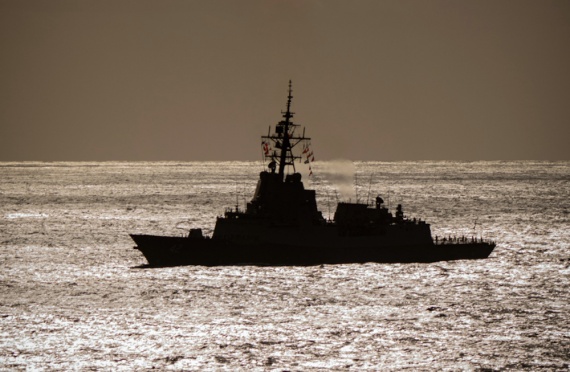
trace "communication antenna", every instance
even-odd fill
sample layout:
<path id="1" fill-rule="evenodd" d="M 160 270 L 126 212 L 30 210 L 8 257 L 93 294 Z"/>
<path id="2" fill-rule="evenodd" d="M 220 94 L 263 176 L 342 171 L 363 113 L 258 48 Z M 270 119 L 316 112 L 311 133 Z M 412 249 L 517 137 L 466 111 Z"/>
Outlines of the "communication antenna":
<path id="1" fill-rule="evenodd" d="M 357 173 L 355 170 L 355 193 L 356 203 L 360 202 L 359 201 L 358 196 L 358 184 L 357 177 Z"/>
<path id="2" fill-rule="evenodd" d="M 238 212 L 239 208 L 238 210 L 239 204 L 239 196 L 238 183 L 237 178 L 235 182 L 236 187 L 236 191 L 235 189 L 236 195 L 236 205 L 235 203 L 236 208 L 236 212 Z"/>
<path id="3" fill-rule="evenodd" d="M 331 218 L 331 214 L 330 199 L 330 194 L 328 189 L 327 191 L 327 198 L 328 214 L 328 219 L 330 222 Z"/>
<path id="4" fill-rule="evenodd" d="M 371 174 L 370 177 L 369 182 L 369 186 L 368 191 L 367 200 L 366 204 L 369 205 L 370 196 L 371 186 L 373 174 Z"/>
<path id="5" fill-rule="evenodd" d="M 246 184 L 244 179 L 243 186 L 243 195 L 244 207 L 244 211 L 247 210 L 247 205 L 246 188 Z"/>

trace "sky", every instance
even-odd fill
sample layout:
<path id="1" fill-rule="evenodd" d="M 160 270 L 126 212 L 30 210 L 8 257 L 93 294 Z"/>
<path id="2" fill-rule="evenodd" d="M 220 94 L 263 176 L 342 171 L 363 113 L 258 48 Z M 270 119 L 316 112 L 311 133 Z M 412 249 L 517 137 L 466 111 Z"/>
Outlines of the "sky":
<path id="1" fill-rule="evenodd" d="M 305 126 L 317 161 L 334 159 L 394 161 L 403 160 L 570 160 L 570 0 L 499 0 L 493 1 L 385 0 L 154 0 L 0 0 L 0 161 L 156 161 L 259 160 L 261 135 L 281 119 L 281 110 L 285 109 L 288 81 L 292 79 L 294 121 Z"/>

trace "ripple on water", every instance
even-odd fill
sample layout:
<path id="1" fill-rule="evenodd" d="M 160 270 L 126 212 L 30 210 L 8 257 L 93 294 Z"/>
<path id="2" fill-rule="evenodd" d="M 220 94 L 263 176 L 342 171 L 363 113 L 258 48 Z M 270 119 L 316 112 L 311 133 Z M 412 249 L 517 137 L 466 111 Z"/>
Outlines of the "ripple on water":
<path id="1" fill-rule="evenodd" d="M 205 369 L 385 370 L 419 370 L 496 369 L 559 370 L 568 368 L 570 351 L 569 259 L 570 231 L 568 227 L 569 191 L 565 186 L 570 174 L 568 163 L 413 163 L 356 163 L 359 178 L 371 179 L 371 187 L 390 195 L 390 204 L 403 203 L 408 214 L 428 219 L 437 235 L 483 235 L 500 243 L 489 260 L 389 265 L 375 264 L 310 267 L 194 267 L 139 269 L 144 260 L 126 234 L 133 232 L 180 234 L 176 226 L 213 228 L 216 215 L 235 202 L 235 183 L 247 185 L 245 193 L 251 196 L 259 169 L 248 164 L 158 163 L 52 164 L 48 167 L 0 167 L 7 182 L 0 181 L 1 248 L 0 368 L 64 370 Z M 306 185 L 319 190 L 319 204 L 326 213 L 326 190 L 335 189 L 326 179 L 316 177 Z"/>

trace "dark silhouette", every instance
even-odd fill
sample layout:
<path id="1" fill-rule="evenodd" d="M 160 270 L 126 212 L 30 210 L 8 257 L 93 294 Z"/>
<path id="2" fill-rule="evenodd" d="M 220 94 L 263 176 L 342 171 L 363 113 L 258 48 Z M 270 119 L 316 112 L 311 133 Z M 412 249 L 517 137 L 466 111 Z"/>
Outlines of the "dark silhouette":
<path id="1" fill-rule="evenodd" d="M 187 237 L 174 237 L 132 234 L 131 236 L 151 266 L 194 265 L 229 265 L 244 264 L 267 265 L 308 265 L 373 262 L 429 262 L 445 260 L 487 258 L 496 245 L 491 242 L 477 242 L 465 243 L 443 238 L 443 245 L 432 239 L 430 225 L 421 220 L 409 219 L 404 215 L 402 205 L 398 204 L 395 216 L 383 205 L 383 199 L 378 196 L 374 207 L 361 203 L 349 203 L 339 202 L 332 221 L 325 220 L 317 207 L 315 191 L 304 189 L 301 174 L 295 171 L 295 160 L 302 161 L 303 154 L 309 162 L 313 157 L 308 145 L 309 139 L 304 132 L 298 133 L 299 126 L 291 121 L 293 115 L 291 111 L 292 91 L 290 81 L 286 110 L 281 121 L 276 125 L 274 132 L 261 137 L 265 159 L 270 160 L 267 171 L 261 172 L 255 193 L 244 212 L 238 208 L 226 210 L 224 217 L 218 217 L 212 237 L 203 236 L 201 229 L 192 229 Z M 298 144 L 303 144 L 303 153 L 297 156 L 293 150 Z M 285 174 L 290 168 L 294 172 Z"/>

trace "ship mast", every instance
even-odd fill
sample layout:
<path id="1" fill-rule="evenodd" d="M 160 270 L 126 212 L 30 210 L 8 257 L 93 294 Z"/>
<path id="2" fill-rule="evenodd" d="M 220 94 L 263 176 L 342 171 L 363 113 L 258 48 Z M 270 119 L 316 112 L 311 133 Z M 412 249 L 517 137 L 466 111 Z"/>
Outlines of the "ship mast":
<path id="1" fill-rule="evenodd" d="M 292 156 L 292 154 L 289 137 L 289 127 L 291 123 L 290 119 L 293 117 L 293 113 L 290 110 L 292 98 L 292 82 L 293 81 L 289 80 L 289 85 L 287 105 L 287 111 L 282 113 L 285 120 L 280 123 L 283 127 L 283 140 L 281 150 L 279 165 L 279 179 L 282 181 L 284 177 L 284 173 L 285 165 L 288 165 L 287 160 L 290 151 Z M 292 160 L 290 165 L 294 167 L 294 163 Z"/>
<path id="2" fill-rule="evenodd" d="M 301 156 L 295 156 L 292 150 L 299 142 L 311 140 L 304 136 L 304 129 L 302 135 L 295 135 L 295 130 L 299 125 L 292 122 L 291 120 L 294 114 L 291 110 L 292 94 L 292 82 L 290 79 L 287 100 L 287 108 L 285 112 L 282 111 L 283 120 L 282 120 L 275 126 L 275 130 L 273 134 L 270 133 L 266 136 L 262 136 L 262 139 L 271 140 L 274 148 L 279 149 L 279 153 L 275 150 L 270 154 L 266 153 L 271 159 L 273 164 L 278 163 L 278 177 L 281 182 L 283 182 L 285 175 L 285 170 L 286 166 L 292 166 L 295 173 L 295 166 L 294 161 L 297 159 L 301 160 Z M 276 168 L 274 165 L 272 169 Z"/>

